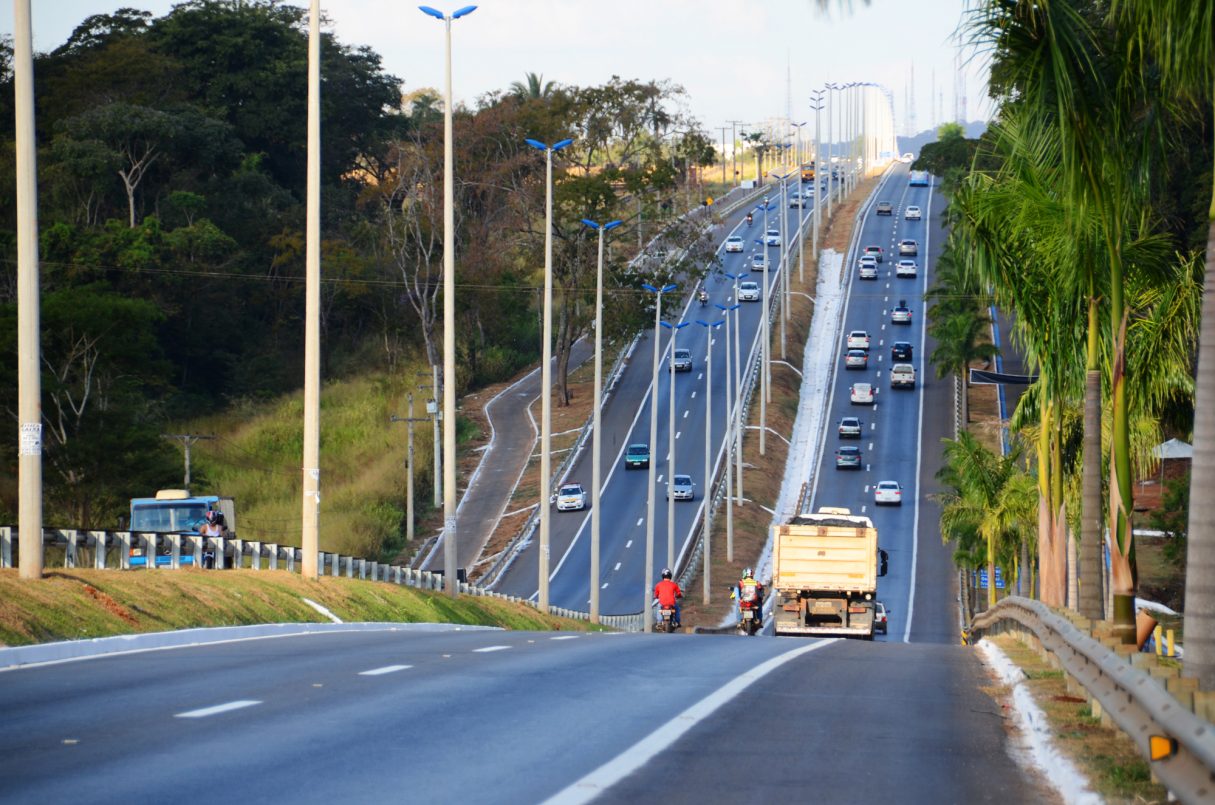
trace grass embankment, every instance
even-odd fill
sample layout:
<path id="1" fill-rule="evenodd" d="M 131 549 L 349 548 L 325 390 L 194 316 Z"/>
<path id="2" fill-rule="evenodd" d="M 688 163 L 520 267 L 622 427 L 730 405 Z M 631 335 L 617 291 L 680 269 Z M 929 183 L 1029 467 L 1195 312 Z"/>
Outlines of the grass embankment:
<path id="1" fill-rule="evenodd" d="M 454 601 L 443 594 L 383 583 L 335 577 L 310 581 L 290 572 L 260 570 L 206 571 L 184 569 L 177 571 L 131 571 L 65 570 L 48 572 L 41 582 L 20 581 L 16 570 L 0 570 L 0 643 L 10 646 L 201 627 L 280 623 L 330 622 L 303 599 L 315 601 L 345 622 L 440 622 L 531 630 L 587 630 L 588 624 L 545 615 L 526 605 L 482 597 L 462 596 Z"/>
<path id="2" fill-rule="evenodd" d="M 1107 802 L 1160 803 L 1168 801 L 1167 791 L 1162 785 L 1152 782 L 1149 765 L 1129 738 L 1116 727 L 1106 726 L 1100 718 L 1094 716 L 1085 698 L 1068 690 L 1063 672 L 1050 666 L 1034 651 L 1011 636 L 1003 635 L 991 639 L 1026 675 L 1025 684 L 1049 721 L 1054 744 L 1088 778 L 1091 788 Z M 990 688 L 987 692 L 999 701 L 1007 699 L 1008 689 L 1003 685 Z"/>
<path id="3" fill-rule="evenodd" d="M 702 605 L 703 575 L 699 572 L 687 591 L 683 612 L 684 624 L 691 626 L 717 626 L 733 607 L 727 589 L 738 580 L 743 569 L 756 563 L 767 540 L 772 516 L 769 511 L 775 507 L 785 474 L 788 446 L 800 402 L 801 377 L 787 366 L 776 363 L 771 368 L 771 401 L 767 407 L 767 431 L 764 455 L 759 454 L 760 390 L 758 383 L 750 406 L 748 425 L 743 441 L 743 504 L 734 507 L 733 561 L 727 559 L 727 529 L 725 504 L 719 507 L 714 518 L 711 545 L 711 585 L 709 606 Z M 818 273 L 817 256 L 807 244 L 804 255 L 805 281 L 799 280 L 797 254 L 791 255 L 789 277 L 792 294 L 786 338 L 785 360 L 800 370 L 813 312 L 812 303 L 803 294 L 814 295 Z M 833 207 L 830 221 L 824 216 L 820 231 L 820 247 L 845 253 L 851 238 L 857 208 L 877 186 L 878 177 L 862 183 L 852 195 Z M 781 360 L 779 316 L 771 328 L 771 354 L 774 360 Z"/>

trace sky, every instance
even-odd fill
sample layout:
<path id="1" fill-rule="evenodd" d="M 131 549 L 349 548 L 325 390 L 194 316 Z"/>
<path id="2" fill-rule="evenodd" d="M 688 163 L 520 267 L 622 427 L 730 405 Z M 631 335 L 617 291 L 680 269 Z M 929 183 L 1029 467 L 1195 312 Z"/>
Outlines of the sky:
<path id="1" fill-rule="evenodd" d="M 474 13 L 453 22 L 453 93 L 457 102 L 473 103 L 482 93 L 503 89 L 532 71 L 560 84 L 595 85 L 611 78 L 666 79 L 685 88 L 687 109 L 717 139 L 729 119 L 755 123 L 791 112 L 792 121 L 812 121 L 808 94 L 828 82 L 872 81 L 890 89 L 899 134 L 908 133 L 907 90 L 914 69 L 916 132 L 955 118 L 955 72 L 962 53 L 967 120 L 987 119 L 993 107 L 986 100 L 986 66 L 982 55 L 958 47 L 955 34 L 969 0 L 832 0 L 826 13 L 813 0 L 614 0 L 610 4 L 588 0 L 483 0 Z M 381 55 L 385 69 L 404 81 L 403 91 L 443 85 L 443 26 L 407 0 L 322 0 L 322 11 L 340 42 L 352 46 L 368 45 Z M 49 51 L 60 45 L 86 16 L 128 6 L 164 15 L 176 0 L 31 0 L 35 51 Z M 0 33 L 12 34 L 14 4 L 5 2 Z M 448 12 L 471 0 L 429 0 L 429 4 Z M 305 0 L 293 0 L 287 4 L 306 6 Z"/>

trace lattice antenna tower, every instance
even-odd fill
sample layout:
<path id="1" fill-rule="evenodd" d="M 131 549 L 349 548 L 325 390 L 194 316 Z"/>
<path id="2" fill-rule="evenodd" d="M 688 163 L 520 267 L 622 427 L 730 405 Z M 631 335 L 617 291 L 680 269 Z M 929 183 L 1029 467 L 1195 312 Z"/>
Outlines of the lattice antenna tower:
<path id="1" fill-rule="evenodd" d="M 918 132 L 916 124 L 915 83 L 914 68 L 914 63 L 912 63 L 909 70 L 908 91 L 908 97 L 906 106 L 907 124 L 907 133 L 909 137 L 915 136 Z"/>

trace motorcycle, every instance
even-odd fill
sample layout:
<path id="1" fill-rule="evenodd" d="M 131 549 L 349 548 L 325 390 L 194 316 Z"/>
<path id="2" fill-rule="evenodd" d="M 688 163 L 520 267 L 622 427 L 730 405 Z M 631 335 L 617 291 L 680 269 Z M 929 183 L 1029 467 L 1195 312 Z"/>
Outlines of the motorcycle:
<path id="1" fill-rule="evenodd" d="M 746 223 L 749 225 L 753 223 L 753 214 L 751 213 L 747 213 L 746 216 Z"/>
<path id="2" fill-rule="evenodd" d="M 758 608 L 749 607 L 741 608 L 740 615 L 739 628 L 741 632 L 749 636 L 752 636 L 758 633 L 762 627 L 762 615 Z"/>
<path id="3" fill-rule="evenodd" d="M 672 607 L 661 607 L 659 611 L 659 616 L 654 626 L 655 632 L 660 632 L 673 633 L 676 631 L 675 620 L 675 609 Z"/>
<path id="4" fill-rule="evenodd" d="M 700 305 L 703 307 L 707 305 L 709 300 L 707 292 L 703 290 L 701 290 L 698 295 Z"/>

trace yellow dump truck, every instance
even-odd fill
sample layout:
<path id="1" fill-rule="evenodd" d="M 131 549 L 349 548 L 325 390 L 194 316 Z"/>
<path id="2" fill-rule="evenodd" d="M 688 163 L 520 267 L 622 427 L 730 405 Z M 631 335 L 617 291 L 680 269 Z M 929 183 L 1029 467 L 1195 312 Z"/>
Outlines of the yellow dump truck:
<path id="1" fill-rule="evenodd" d="M 774 625 L 776 635 L 846 636 L 872 640 L 874 631 L 877 579 L 886 574 L 887 556 L 878 546 L 877 531 L 869 517 L 852 514 L 848 508 L 822 507 L 816 512 L 796 515 L 785 523 L 773 526 L 773 563 Z"/>

